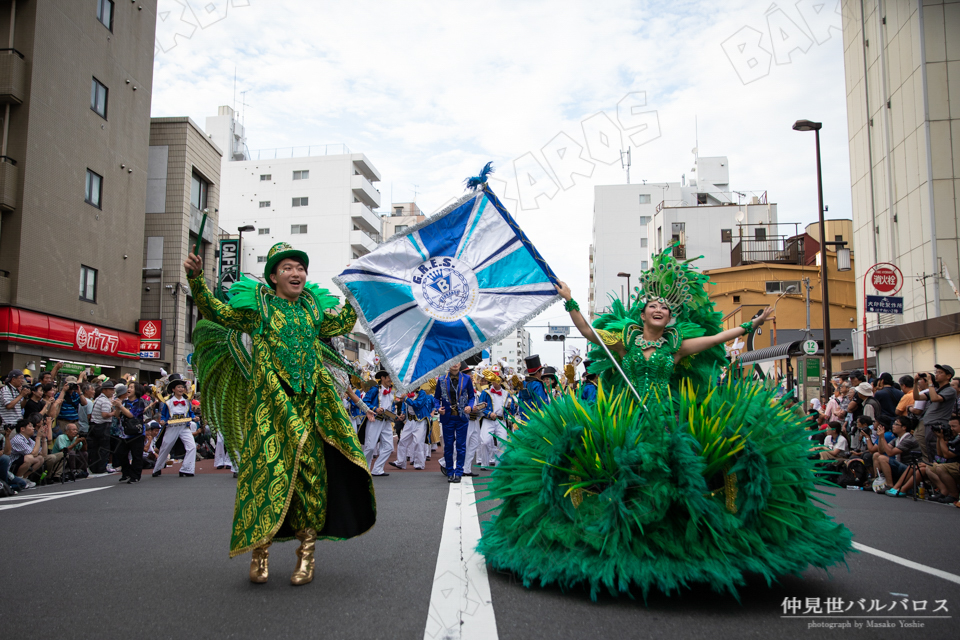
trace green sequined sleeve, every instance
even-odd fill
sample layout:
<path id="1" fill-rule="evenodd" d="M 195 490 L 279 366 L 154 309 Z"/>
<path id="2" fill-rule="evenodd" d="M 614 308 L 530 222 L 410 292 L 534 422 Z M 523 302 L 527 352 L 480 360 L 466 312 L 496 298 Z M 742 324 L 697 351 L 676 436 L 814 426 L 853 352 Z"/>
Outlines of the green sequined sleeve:
<path id="1" fill-rule="evenodd" d="M 189 282 L 194 300 L 202 316 L 227 328 L 246 333 L 253 333 L 258 327 L 260 323 L 260 314 L 255 310 L 238 310 L 216 299 L 207 286 L 202 275 L 189 279 Z"/>
<path id="2" fill-rule="evenodd" d="M 351 305 L 348 302 L 338 314 L 324 313 L 322 322 L 319 329 L 318 336 L 322 338 L 327 338 L 346 334 L 353 330 L 357 320 L 357 314 Z"/>

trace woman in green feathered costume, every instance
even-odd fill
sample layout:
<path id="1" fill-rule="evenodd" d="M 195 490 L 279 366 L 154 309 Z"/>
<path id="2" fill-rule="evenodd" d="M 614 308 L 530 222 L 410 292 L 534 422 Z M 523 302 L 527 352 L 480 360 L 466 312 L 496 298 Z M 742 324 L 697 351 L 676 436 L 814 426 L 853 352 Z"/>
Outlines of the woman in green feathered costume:
<path id="1" fill-rule="evenodd" d="M 231 557 L 253 550 L 249 578 L 257 584 L 268 581 L 268 549 L 272 542 L 297 538 L 301 543 L 297 551 L 298 561 L 291 583 L 302 585 L 312 581 L 316 539 L 344 539 L 363 534 L 375 524 L 376 512 L 374 489 L 365 458 L 326 364 L 336 364 L 340 358 L 321 339 L 351 332 L 358 316 L 348 303 L 337 313 L 338 299 L 306 280 L 309 257 L 285 243 L 277 243 L 268 253 L 264 276 L 270 287 L 246 278 L 232 286 L 229 304 L 217 300 L 204 282 L 200 258 L 192 253 L 184 263 L 196 305 L 204 318 L 193 333 L 203 413 L 224 436 L 230 455 L 240 462 L 230 549 Z M 243 343 L 243 333 L 252 338 L 252 356 Z"/>
<path id="2" fill-rule="evenodd" d="M 718 378 L 726 362 L 722 343 L 754 331 L 773 314 L 771 307 L 739 327 L 721 332 L 720 318 L 705 290 L 707 277 L 673 258 L 669 250 L 653 257 L 653 267 L 642 275 L 629 310 L 615 299 L 612 310 L 589 326 L 563 282 L 557 288 L 576 327 L 593 344 L 591 373 L 602 374 L 597 404 L 581 403 L 571 394 L 544 407 L 514 433 L 486 486 L 488 500 L 501 501 L 478 546 L 491 568 L 516 572 L 527 586 L 555 584 L 563 588 L 586 586 L 594 600 L 601 591 L 648 594 L 651 589 L 669 594 L 698 582 L 735 595 L 749 573 L 759 574 L 769 582 L 782 575 L 801 573 L 808 565 L 824 567 L 840 562 L 851 547 L 851 534 L 814 504 L 815 475 L 808 453 L 810 443 L 798 418 L 761 382 Z"/>

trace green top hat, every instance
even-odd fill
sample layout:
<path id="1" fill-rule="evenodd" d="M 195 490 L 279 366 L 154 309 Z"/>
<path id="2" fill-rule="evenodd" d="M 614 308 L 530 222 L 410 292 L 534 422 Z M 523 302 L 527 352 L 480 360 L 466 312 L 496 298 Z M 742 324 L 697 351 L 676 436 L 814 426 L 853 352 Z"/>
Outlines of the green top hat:
<path id="1" fill-rule="evenodd" d="M 275 266 L 281 261 L 286 258 L 295 258 L 301 261 L 306 269 L 309 265 L 309 258 L 304 252 L 294 249 L 289 243 L 281 242 L 276 244 L 269 250 L 266 263 L 264 269 L 264 279 L 268 286 L 275 289 L 276 285 L 271 281 L 270 276 Z"/>

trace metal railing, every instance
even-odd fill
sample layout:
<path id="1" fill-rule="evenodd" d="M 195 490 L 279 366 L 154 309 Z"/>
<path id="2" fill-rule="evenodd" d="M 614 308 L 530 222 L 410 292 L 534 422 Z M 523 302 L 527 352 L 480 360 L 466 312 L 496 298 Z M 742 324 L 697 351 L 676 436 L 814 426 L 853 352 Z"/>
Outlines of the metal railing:
<path id="1" fill-rule="evenodd" d="M 259 149 L 249 153 L 252 159 L 261 160 L 295 158 L 316 156 L 337 155 L 348 155 L 353 152 L 344 144 L 338 143 L 336 144 L 327 144 L 303 146 L 265 149 Z"/>
<path id="2" fill-rule="evenodd" d="M 775 263 L 803 265 L 805 261 L 804 243 L 802 236 L 790 238 L 783 236 L 772 236 L 765 239 L 755 239 L 741 238 L 731 252 L 731 266 L 738 266 L 751 263 Z"/>

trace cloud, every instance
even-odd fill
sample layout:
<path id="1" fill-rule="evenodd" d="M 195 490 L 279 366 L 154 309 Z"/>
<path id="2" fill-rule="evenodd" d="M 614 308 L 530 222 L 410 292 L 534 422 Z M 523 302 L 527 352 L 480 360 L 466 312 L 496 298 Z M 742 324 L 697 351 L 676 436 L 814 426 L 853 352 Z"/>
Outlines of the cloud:
<path id="1" fill-rule="evenodd" d="M 560 133 L 585 146 L 581 121 L 601 111 L 616 121 L 618 101 L 630 92 L 646 92 L 647 109 L 657 111 L 660 136 L 633 150 L 632 181 L 676 181 L 693 166 L 692 148 L 699 142 L 700 155 L 728 155 L 733 189 L 768 193 L 783 222 L 813 222 L 817 204 L 813 136 L 792 131 L 791 124 L 801 117 L 821 121 L 825 200 L 831 217 L 850 217 L 849 159 L 842 49 L 838 16 L 817 13 L 812 28 L 802 21 L 820 3 L 658 2 L 489 1 L 481 5 L 430 1 L 394 3 L 271 2 L 252 0 L 230 7 L 226 15 L 156 56 L 153 90 L 154 116 L 188 115 L 201 124 L 223 104 L 233 103 L 235 67 L 238 91 L 246 91 L 245 124 L 251 149 L 344 142 L 355 152 L 364 152 L 383 174 L 382 193 L 398 202 L 416 198 L 425 211 L 435 211 L 461 192 L 463 180 L 494 159 L 499 179 L 512 181 L 512 162 L 529 152 L 545 163 L 541 150 Z M 590 177 L 575 176 L 575 185 L 538 201 L 539 209 L 516 211 L 520 223 L 562 279 L 569 280 L 577 299 L 586 300 L 594 186 L 625 181 L 619 164 L 598 164 Z M 769 73 L 745 84 L 721 44 L 746 26 L 762 34 L 759 46 L 773 53 L 767 14 L 778 10 L 815 36 L 805 53 L 795 48 L 784 65 L 771 62 Z M 786 24 L 779 14 L 771 23 Z"/>

